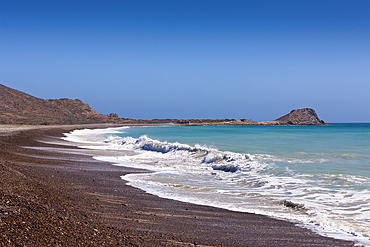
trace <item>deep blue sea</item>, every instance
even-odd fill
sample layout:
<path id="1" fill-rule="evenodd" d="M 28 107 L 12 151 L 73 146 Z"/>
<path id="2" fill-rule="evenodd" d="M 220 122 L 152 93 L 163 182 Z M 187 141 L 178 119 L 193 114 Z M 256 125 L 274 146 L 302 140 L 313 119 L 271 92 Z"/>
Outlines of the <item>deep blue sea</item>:
<path id="1" fill-rule="evenodd" d="M 98 130 L 77 130 L 66 135 L 66 140 L 82 143 L 83 148 L 121 151 L 123 155 L 94 157 L 100 160 L 110 161 L 118 165 L 148 169 L 154 173 L 128 175 L 121 177 L 133 186 L 162 197 L 238 211 L 256 213 L 296 222 L 300 225 L 311 229 L 323 235 L 343 239 L 354 240 L 364 245 L 370 245 L 370 124 L 332 124 L 323 126 L 182 126 L 160 127 L 133 127 Z"/>

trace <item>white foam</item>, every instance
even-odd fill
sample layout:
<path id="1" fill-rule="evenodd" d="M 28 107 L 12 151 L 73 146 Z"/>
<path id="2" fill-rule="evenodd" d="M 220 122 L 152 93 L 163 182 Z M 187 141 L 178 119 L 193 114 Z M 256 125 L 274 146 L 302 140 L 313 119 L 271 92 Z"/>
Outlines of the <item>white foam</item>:
<path id="1" fill-rule="evenodd" d="M 81 143 L 98 144 L 96 143 L 101 144 L 102 138 L 106 138 L 105 134 L 109 134 L 110 135 L 122 133 L 123 130 L 128 128 L 130 127 L 121 127 L 117 128 L 96 129 L 89 129 L 73 130 L 73 131 L 69 133 L 64 133 L 65 137 L 62 137 L 62 139 L 67 141 Z"/>

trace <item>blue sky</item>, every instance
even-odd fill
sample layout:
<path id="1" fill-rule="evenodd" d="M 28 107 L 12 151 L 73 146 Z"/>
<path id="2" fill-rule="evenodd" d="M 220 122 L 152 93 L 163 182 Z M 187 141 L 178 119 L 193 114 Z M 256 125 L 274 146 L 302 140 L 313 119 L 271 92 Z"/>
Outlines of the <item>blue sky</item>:
<path id="1" fill-rule="evenodd" d="M 239 1 L 200 0 L 146 1 L 96 1 L 40 0 L 34 1 L 0 0 L 0 83 L 40 98 L 79 98 L 104 115 L 114 111 L 121 117 L 148 119 L 157 118 L 251 118 L 255 120 L 270 120 L 278 118 L 293 109 L 308 107 L 314 108 L 320 117 L 328 122 L 370 122 L 370 1 L 308 0 L 281 1 L 277 0 Z"/>

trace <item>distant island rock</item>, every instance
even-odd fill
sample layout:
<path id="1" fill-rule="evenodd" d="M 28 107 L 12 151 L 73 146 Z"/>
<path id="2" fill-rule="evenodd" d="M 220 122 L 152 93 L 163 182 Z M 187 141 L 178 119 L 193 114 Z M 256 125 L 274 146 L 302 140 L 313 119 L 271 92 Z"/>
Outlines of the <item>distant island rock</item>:
<path id="1" fill-rule="evenodd" d="M 299 109 L 293 110 L 288 114 L 281 117 L 275 120 L 277 122 L 281 125 L 327 125 L 324 121 L 319 119 L 314 109 L 308 108 L 302 108 L 304 109 Z"/>
<path id="2" fill-rule="evenodd" d="M 231 119 L 188 119 L 184 120 L 172 119 L 137 120 L 128 118 L 121 118 L 115 113 L 111 113 L 107 115 L 101 114 L 93 109 L 87 104 L 78 99 L 73 100 L 65 98 L 61 99 L 50 99 L 44 100 L 5 86 L 0 84 L 0 124 L 70 124 L 93 123 L 111 123 L 141 125 L 326 125 L 324 121 L 319 119 L 316 113 L 313 109 L 308 108 L 293 110 L 288 114 L 273 121 L 266 121 L 258 122 L 251 119 L 243 119 L 239 120 Z"/>

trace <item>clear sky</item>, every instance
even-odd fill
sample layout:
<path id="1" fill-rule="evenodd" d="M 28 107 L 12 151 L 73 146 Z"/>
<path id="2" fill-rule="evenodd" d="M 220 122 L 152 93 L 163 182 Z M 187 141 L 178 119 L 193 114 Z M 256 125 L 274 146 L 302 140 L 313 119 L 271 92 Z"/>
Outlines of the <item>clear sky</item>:
<path id="1" fill-rule="evenodd" d="M 121 117 L 146 119 L 159 118 L 251 118 L 255 120 L 270 120 L 278 118 L 294 109 L 306 107 L 314 108 L 320 117 L 328 122 L 370 122 L 370 0 L 347 0 L 255 0 L 194 0 L 150 1 L 134 0 L 130 1 L 58 0 L 0 0 L 0 83 L 40 98 L 79 98 L 104 115 L 115 111 Z"/>

